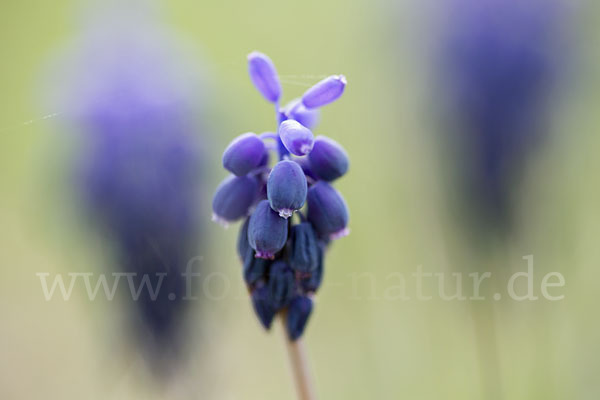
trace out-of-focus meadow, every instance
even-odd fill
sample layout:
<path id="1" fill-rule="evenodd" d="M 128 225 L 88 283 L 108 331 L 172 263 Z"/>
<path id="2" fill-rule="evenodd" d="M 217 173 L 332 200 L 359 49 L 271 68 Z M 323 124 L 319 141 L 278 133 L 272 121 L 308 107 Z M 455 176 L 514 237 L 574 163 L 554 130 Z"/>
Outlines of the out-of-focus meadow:
<path id="1" fill-rule="evenodd" d="M 203 223 L 195 253 L 202 257 L 205 295 L 192 302 L 184 361 L 167 385 L 159 385 L 131 340 L 123 340 L 129 315 L 118 300 L 88 299 L 83 286 L 76 286 L 70 300 L 45 300 L 38 273 L 61 274 L 110 270 L 111 250 L 89 226 L 74 192 L 71 168 L 80 146 L 63 118 L 67 112 L 48 90 L 62 90 L 51 71 L 69 43 L 76 41 L 93 15 L 85 2 L 58 0 L 50 2 L 5 1 L 0 8 L 0 233 L 2 272 L 0 283 L 0 399 L 77 398 L 119 399 L 124 398 L 287 399 L 294 395 L 280 324 L 264 333 L 253 314 L 234 249 L 237 231 L 210 223 L 210 199 L 218 182 L 226 176 L 220 167 L 221 152 L 233 137 L 248 131 L 261 132 L 275 129 L 272 108 L 253 88 L 246 69 L 246 55 L 255 49 L 267 53 L 278 67 L 286 101 L 299 96 L 316 81 L 331 74 L 344 73 L 349 83 L 339 102 L 324 108 L 315 133 L 329 135 L 344 145 L 351 158 L 350 172 L 336 183 L 349 205 L 351 234 L 335 243 L 327 256 L 325 276 L 305 338 L 321 399 L 481 399 L 486 385 L 496 388 L 497 399 L 597 399 L 600 395 L 600 322 L 597 315 L 600 249 L 600 190 L 597 182 L 600 117 L 596 109 L 600 98 L 600 69 L 598 3 L 576 2 L 563 11 L 567 34 L 558 48 L 567 59 L 543 143 L 528 158 L 521 181 L 511 186 L 516 222 L 506 237 L 481 240 L 480 233 L 466 233 L 469 222 L 450 205 L 454 187 L 448 185 L 444 147 L 439 145 L 444 126 L 436 122 L 436 84 L 432 53 L 439 38 L 438 21 L 443 2 L 306 0 L 302 2 L 252 1 L 166 1 L 158 6 L 159 21 L 184 38 L 191 68 L 201 69 L 201 92 L 191 94 L 204 111 L 196 134 L 202 149 L 202 201 L 198 202 Z M 503 289 L 482 291 L 488 301 L 417 300 L 414 274 L 419 267 L 433 273 L 492 271 L 494 285 Z M 534 257 L 534 290 L 538 301 L 518 301 L 506 298 L 506 283 L 513 272 L 526 271 L 528 254 Z M 565 299 L 551 302 L 540 295 L 541 278 L 549 272 L 561 273 L 566 286 L 549 290 Z M 437 293 L 437 279 L 427 279 L 422 292 Z M 404 276 L 407 299 L 402 298 L 400 276 Z M 491 300 L 494 292 L 502 292 L 502 300 Z M 112 30 L 110 18 L 99 25 Z"/>

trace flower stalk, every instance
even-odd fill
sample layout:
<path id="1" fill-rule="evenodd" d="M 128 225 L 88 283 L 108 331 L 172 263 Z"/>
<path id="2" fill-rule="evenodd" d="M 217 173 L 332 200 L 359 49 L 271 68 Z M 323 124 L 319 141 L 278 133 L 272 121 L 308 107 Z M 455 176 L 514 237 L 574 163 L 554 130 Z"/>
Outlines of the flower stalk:
<path id="1" fill-rule="evenodd" d="M 290 362 L 290 366 L 297 392 L 299 400 L 316 400 L 317 398 L 316 392 L 309 364 L 309 359 L 303 339 L 291 340 L 289 338 L 285 333 L 285 319 L 282 314 L 281 320 L 284 327 L 284 338 L 286 345 Z"/>

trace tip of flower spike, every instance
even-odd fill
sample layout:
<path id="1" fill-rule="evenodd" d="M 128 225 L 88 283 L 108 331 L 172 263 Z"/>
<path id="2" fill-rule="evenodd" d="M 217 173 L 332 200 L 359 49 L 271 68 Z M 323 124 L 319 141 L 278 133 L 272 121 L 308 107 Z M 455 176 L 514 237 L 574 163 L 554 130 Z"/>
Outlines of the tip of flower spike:
<path id="1" fill-rule="evenodd" d="M 283 209 L 279 210 L 279 216 L 285 219 L 287 219 L 293 215 L 294 210 L 288 209 Z"/>
<path id="2" fill-rule="evenodd" d="M 308 109 L 318 108 L 335 101 L 342 95 L 347 84 L 347 81 L 344 75 L 332 75 L 317 83 L 307 90 L 302 97 L 302 104 Z"/>
<path id="3" fill-rule="evenodd" d="M 261 57 L 265 57 L 267 56 L 263 53 L 259 51 L 256 50 L 251 52 L 247 55 L 247 60 L 250 60 L 254 58 Z"/>
<path id="4" fill-rule="evenodd" d="M 256 51 L 252 51 L 247 57 L 249 72 L 251 80 L 257 89 L 263 96 L 267 100 L 273 103 L 277 103 L 281 95 L 281 87 L 277 73 L 274 65 L 270 58 L 263 53 Z"/>
<path id="5" fill-rule="evenodd" d="M 211 218 L 212 222 L 218 223 L 220 225 L 224 228 L 227 229 L 229 226 L 229 221 L 221 217 L 214 213 L 213 213 Z"/>
<path id="6" fill-rule="evenodd" d="M 346 227 L 346 228 L 340 230 L 329 235 L 329 239 L 332 240 L 336 240 L 349 235 L 350 233 L 350 229 Z"/>
<path id="7" fill-rule="evenodd" d="M 274 253 L 273 253 L 266 251 L 256 251 L 255 256 L 255 258 L 259 258 L 273 260 L 275 256 Z"/>

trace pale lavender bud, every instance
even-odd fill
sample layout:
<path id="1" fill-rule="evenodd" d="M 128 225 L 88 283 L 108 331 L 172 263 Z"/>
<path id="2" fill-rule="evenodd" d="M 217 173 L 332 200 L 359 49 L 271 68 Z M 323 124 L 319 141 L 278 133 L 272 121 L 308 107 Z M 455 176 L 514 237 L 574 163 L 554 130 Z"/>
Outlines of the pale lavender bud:
<path id="1" fill-rule="evenodd" d="M 295 120 L 286 120 L 280 124 L 278 133 L 281 140 L 286 149 L 291 153 L 297 156 L 303 156 L 307 154 L 312 150 L 314 143 L 314 137 L 311 131 Z"/>
<path id="2" fill-rule="evenodd" d="M 294 100 L 287 105 L 285 109 L 285 113 L 288 118 L 298 121 L 301 124 L 309 129 L 313 129 L 318 124 L 320 116 L 320 111 L 317 109 L 308 109 L 302 104 L 302 100 L 298 98 Z"/>
<path id="3" fill-rule="evenodd" d="M 306 91 L 302 97 L 302 101 L 304 106 L 309 109 L 321 107 L 338 99 L 343 93 L 347 83 L 346 78 L 342 75 L 334 75 L 322 80 Z"/>
<path id="4" fill-rule="evenodd" d="M 248 54 L 248 68 L 250 77 L 257 90 L 262 94 L 264 98 L 273 103 L 275 103 L 279 100 L 281 93 L 281 87 L 275 66 L 269 57 L 262 53 L 256 51 Z"/>

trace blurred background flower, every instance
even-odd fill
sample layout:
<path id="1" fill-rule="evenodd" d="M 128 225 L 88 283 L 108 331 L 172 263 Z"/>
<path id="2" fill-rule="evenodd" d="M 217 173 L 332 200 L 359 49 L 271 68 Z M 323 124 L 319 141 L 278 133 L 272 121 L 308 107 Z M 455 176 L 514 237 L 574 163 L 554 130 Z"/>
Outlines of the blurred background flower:
<path id="1" fill-rule="evenodd" d="M 484 232 L 503 233 L 510 229 L 513 211 L 512 203 L 528 167 L 535 158 L 535 152 L 551 134 L 551 111 L 556 105 L 560 87 L 557 80 L 565 76 L 573 52 L 565 48 L 567 27 L 570 23 L 569 9 L 563 0 L 542 1 L 454 0 L 444 4 L 436 47 L 435 63 L 438 83 L 434 96 L 439 102 L 442 116 L 439 129 L 439 141 L 445 152 L 451 154 L 454 172 L 447 185 L 452 197 L 458 197 L 461 221 L 479 234 Z"/>
<path id="2" fill-rule="evenodd" d="M 116 282 L 133 287 L 136 294 L 123 296 L 125 302 L 114 302 L 115 311 L 122 307 L 130 308 L 122 335 L 147 358 L 149 367 L 162 378 L 176 373 L 179 360 L 185 352 L 188 333 L 185 328 L 191 302 L 184 300 L 194 294 L 185 277 L 189 268 L 199 268 L 200 255 L 205 251 L 202 212 L 204 205 L 201 191 L 205 189 L 202 156 L 211 140 L 203 106 L 206 88 L 201 85 L 201 70 L 192 62 L 186 44 L 161 21 L 158 6 L 139 0 L 125 5 L 110 1 L 84 9 L 84 25 L 81 33 L 57 58 L 46 95 L 48 104 L 57 109 L 64 129 L 71 129 L 75 143 L 73 169 L 75 191 L 83 210 L 91 216 L 82 220 L 98 233 L 89 237 L 102 240 L 113 265 L 94 272 L 105 274 L 110 288 Z M 129 274 L 118 281 L 113 272 Z M 198 312 L 200 303 L 195 301 L 193 309 Z"/>

